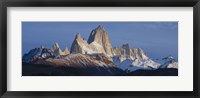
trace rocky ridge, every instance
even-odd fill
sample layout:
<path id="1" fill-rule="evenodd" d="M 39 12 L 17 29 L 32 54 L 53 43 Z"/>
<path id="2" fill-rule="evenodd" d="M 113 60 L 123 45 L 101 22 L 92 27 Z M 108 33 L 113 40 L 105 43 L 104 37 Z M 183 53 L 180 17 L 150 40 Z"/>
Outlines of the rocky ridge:
<path id="1" fill-rule="evenodd" d="M 174 57 L 168 57 L 161 60 L 152 60 L 143 49 L 139 48 L 135 48 L 131 49 L 131 47 L 128 43 L 124 44 L 120 47 L 118 47 L 112 48 L 109 37 L 103 26 L 98 26 L 98 27 L 91 31 L 89 38 L 86 40 L 81 37 L 80 33 L 77 33 L 73 42 L 69 53 L 68 48 L 66 48 L 62 51 L 57 43 L 54 44 L 51 49 L 46 48 L 43 46 L 30 50 L 27 54 L 23 54 L 22 61 L 26 63 L 37 64 L 50 65 L 55 66 L 83 68 L 91 68 L 95 67 L 95 68 L 103 70 L 105 72 L 110 71 L 105 69 L 108 68 L 111 70 L 118 68 L 123 70 L 127 72 L 135 71 L 141 69 L 149 70 L 153 70 L 161 68 L 174 68 L 178 69 L 178 63 L 172 58 Z M 110 72 L 113 74 L 115 73 Z"/>
<path id="2" fill-rule="evenodd" d="M 75 53 L 90 54 L 96 54 L 101 53 L 106 54 L 106 55 L 111 57 L 113 55 L 112 52 L 112 48 L 108 35 L 105 31 L 103 27 L 102 26 L 98 26 L 96 29 L 92 30 L 92 31 L 89 37 L 88 41 L 84 40 L 78 32 L 76 36 L 71 47 L 71 53 Z"/>

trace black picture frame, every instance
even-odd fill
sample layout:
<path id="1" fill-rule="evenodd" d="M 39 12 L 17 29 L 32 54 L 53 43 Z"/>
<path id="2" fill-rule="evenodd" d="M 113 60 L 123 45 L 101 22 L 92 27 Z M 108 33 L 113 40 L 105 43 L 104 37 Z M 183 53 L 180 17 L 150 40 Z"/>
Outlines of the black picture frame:
<path id="1" fill-rule="evenodd" d="M 118 98 L 161 98 L 159 97 L 168 98 L 199 98 L 199 79 L 200 74 L 199 59 L 199 51 L 200 47 L 199 42 L 200 34 L 200 25 L 199 27 L 200 21 L 200 0 L 95 0 L 97 1 L 91 0 L 1 0 L 0 3 L 0 38 L 0 96 L 3 98 L 36 98 L 34 97 L 47 98 L 51 97 L 60 98 L 68 97 L 75 98 L 89 98 L 98 97 L 98 98 L 102 97 L 109 98 L 107 97 Z M 193 86 L 194 90 L 192 91 L 137 91 L 127 91 L 129 92 L 121 91 L 116 92 L 114 91 L 108 91 L 110 92 L 102 91 L 75 91 L 77 92 L 69 91 L 64 92 L 56 91 L 45 91 L 41 92 L 37 91 L 36 92 L 30 91 L 7 91 L 7 51 L 7 7 L 193 7 L 193 25 L 194 23 L 193 30 L 193 38 L 194 38 L 193 42 L 194 56 L 193 54 L 194 59 L 193 63 L 194 61 L 193 78 L 194 79 Z"/>

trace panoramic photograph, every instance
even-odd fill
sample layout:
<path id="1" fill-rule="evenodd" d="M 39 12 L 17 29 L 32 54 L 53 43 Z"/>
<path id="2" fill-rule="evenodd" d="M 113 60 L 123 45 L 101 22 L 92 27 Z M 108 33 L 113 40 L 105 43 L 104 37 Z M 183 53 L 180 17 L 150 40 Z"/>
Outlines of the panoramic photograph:
<path id="1" fill-rule="evenodd" d="M 178 22 L 30 22 L 22 22 L 22 76 L 178 76 Z"/>

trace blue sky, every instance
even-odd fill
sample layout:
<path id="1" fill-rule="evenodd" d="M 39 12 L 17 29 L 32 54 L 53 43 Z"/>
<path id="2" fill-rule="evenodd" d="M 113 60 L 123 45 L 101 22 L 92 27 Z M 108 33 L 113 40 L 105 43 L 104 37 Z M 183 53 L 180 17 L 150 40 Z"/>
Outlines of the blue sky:
<path id="1" fill-rule="evenodd" d="M 79 32 L 83 38 L 87 40 L 92 30 L 96 28 L 98 25 L 102 25 L 108 34 L 112 45 L 114 47 L 119 47 L 123 44 L 128 43 L 133 48 L 141 48 L 152 58 L 162 58 L 166 56 L 171 55 L 175 58 L 178 59 L 178 22 L 22 22 L 22 54 L 26 53 L 31 49 L 38 47 L 41 45 L 43 45 L 48 48 L 51 48 L 54 43 L 57 42 L 63 50 L 66 46 L 70 50 L 73 41 L 77 32 Z"/>

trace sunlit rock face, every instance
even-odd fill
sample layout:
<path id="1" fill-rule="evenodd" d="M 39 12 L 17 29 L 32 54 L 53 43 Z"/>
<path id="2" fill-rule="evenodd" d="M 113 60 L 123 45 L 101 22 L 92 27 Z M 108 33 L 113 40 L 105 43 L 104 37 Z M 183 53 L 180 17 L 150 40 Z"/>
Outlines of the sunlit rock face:
<path id="1" fill-rule="evenodd" d="M 52 46 L 52 50 L 56 56 L 60 56 L 69 54 L 69 52 L 67 47 L 62 51 L 60 48 L 58 43 L 57 42 Z"/>
<path id="2" fill-rule="evenodd" d="M 167 68 L 171 68 L 178 69 L 178 62 L 171 56 L 169 56 L 159 60 L 150 58 L 144 50 L 140 48 L 131 48 L 131 46 L 127 43 L 122 45 L 118 47 L 112 48 L 109 37 L 103 26 L 98 26 L 98 27 L 91 31 L 89 38 L 86 40 L 82 38 L 80 33 L 77 33 L 71 46 L 70 52 L 67 47 L 62 50 L 59 45 L 59 44 L 55 42 L 52 46 L 51 49 L 45 48 L 43 45 L 38 48 L 31 49 L 28 53 L 24 54 L 22 58 L 22 61 L 26 63 L 35 64 L 49 65 L 59 67 L 63 67 L 78 68 L 82 69 L 87 72 L 89 72 L 86 68 L 92 68 L 92 72 L 96 73 L 96 71 L 99 71 L 104 74 L 105 73 L 111 75 L 115 74 L 119 72 L 129 72 L 138 70 L 142 69 L 147 70 L 153 70 Z"/>
<path id="3" fill-rule="evenodd" d="M 103 50 L 101 50 L 109 56 L 110 56 L 114 55 L 112 53 L 112 46 L 110 42 L 110 40 L 107 33 L 104 29 L 103 26 L 98 26 L 96 29 L 92 30 L 92 31 L 89 37 L 88 42 L 90 44 L 95 42 L 95 43 L 100 45 L 101 47 L 102 45 Z"/>
<path id="4" fill-rule="evenodd" d="M 82 53 L 83 55 L 84 51 L 83 49 L 85 48 L 88 48 L 88 45 L 86 41 L 82 39 L 81 35 L 79 34 L 81 33 L 77 33 L 75 38 L 72 44 L 71 49 L 71 53 Z"/>
<path id="5" fill-rule="evenodd" d="M 67 47 L 65 47 L 65 49 L 63 51 L 63 55 L 65 55 L 69 54 L 69 51 Z"/>
<path id="6" fill-rule="evenodd" d="M 84 40 L 81 36 L 80 33 L 77 34 L 71 47 L 71 53 L 75 53 L 90 54 L 102 53 L 105 54 L 110 57 L 110 56 L 114 55 L 112 53 L 112 48 L 108 35 L 105 31 L 102 26 L 98 26 L 96 29 L 92 30 L 92 31 L 89 37 L 88 41 Z"/>
<path id="7" fill-rule="evenodd" d="M 160 64 L 150 59 L 147 55 L 141 48 L 137 48 L 131 49 L 129 44 L 124 44 L 119 48 L 114 48 L 113 51 L 114 55 L 113 58 L 112 57 L 114 63 L 119 67 L 124 70 L 128 70 L 133 71 L 140 69 L 155 69 L 159 68 Z"/>

